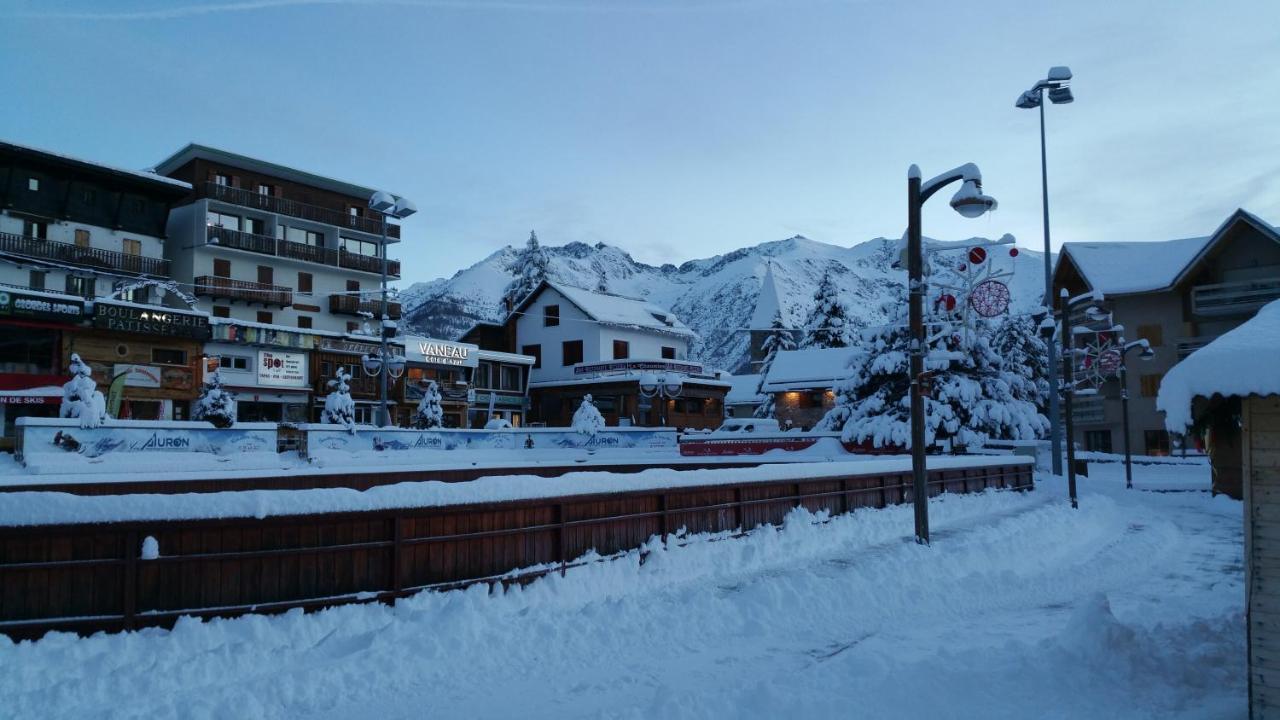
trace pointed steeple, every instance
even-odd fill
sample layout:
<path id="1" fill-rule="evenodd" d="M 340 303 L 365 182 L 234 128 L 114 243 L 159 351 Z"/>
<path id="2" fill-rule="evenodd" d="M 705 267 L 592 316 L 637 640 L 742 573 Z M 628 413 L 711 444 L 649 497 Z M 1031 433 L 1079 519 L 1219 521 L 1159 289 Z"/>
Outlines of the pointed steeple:
<path id="1" fill-rule="evenodd" d="M 768 264 L 761 288 L 748 328 L 752 330 L 765 330 L 770 328 L 775 315 L 781 315 L 784 319 L 784 325 L 786 314 L 782 313 L 780 297 L 772 269 L 771 259 Z"/>

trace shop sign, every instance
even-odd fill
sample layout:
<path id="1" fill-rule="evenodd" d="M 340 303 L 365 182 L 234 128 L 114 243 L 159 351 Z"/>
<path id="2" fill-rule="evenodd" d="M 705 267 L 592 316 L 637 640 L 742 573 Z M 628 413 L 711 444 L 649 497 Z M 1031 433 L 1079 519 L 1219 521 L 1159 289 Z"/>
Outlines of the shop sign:
<path id="1" fill-rule="evenodd" d="M 262 350 L 258 352 L 257 363 L 257 381 L 259 385 L 279 387 L 307 387 L 308 383 L 307 362 L 307 355 L 302 353 L 286 353 Z"/>
<path id="2" fill-rule="evenodd" d="M 130 387 L 160 388 L 162 384 L 162 373 L 161 369 L 153 366 L 133 364 L 114 364 L 112 378 L 125 374 L 124 385 Z"/>
<path id="3" fill-rule="evenodd" d="M 631 371 L 654 372 L 674 372 L 692 375 L 701 375 L 704 371 L 702 364 L 674 361 L 616 361 L 608 362 L 575 365 L 574 374 L 578 375 Z"/>
<path id="4" fill-rule="evenodd" d="M 205 340 L 210 337 L 209 319 L 206 315 L 181 312 L 166 308 L 128 305 L 120 305 L 100 300 L 94 303 L 93 326 L 117 332 L 128 332 Z"/>
<path id="5" fill-rule="evenodd" d="M 55 298 L 7 290 L 0 290 L 0 316 L 34 320 L 49 320 L 67 322 L 77 322 L 84 317 L 84 305 L 82 300 Z"/>
<path id="6" fill-rule="evenodd" d="M 319 342 L 319 349 L 342 353 L 361 355 L 377 354 L 380 349 L 380 345 L 376 343 L 354 341 L 341 338 L 320 337 Z"/>
<path id="7" fill-rule="evenodd" d="M 407 361 L 439 365 L 473 367 L 478 367 L 478 346 L 470 344 L 445 341 L 411 336 L 406 339 L 406 357 Z"/>
<path id="8" fill-rule="evenodd" d="M 0 405 L 19 405 L 42 404 L 58 404 L 62 402 L 62 396 L 28 395 L 10 395 L 8 396 L 0 396 Z"/>
<path id="9" fill-rule="evenodd" d="M 507 395 L 495 393 L 481 392 L 475 394 L 474 404 L 481 406 L 487 406 L 492 401 L 495 407 L 510 408 L 523 408 L 525 403 L 525 397 L 518 395 Z"/>

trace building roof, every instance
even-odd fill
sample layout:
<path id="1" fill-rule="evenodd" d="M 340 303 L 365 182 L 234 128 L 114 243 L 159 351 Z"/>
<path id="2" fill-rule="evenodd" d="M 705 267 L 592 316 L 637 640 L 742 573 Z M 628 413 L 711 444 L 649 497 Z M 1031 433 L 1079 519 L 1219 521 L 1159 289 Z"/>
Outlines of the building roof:
<path id="1" fill-rule="evenodd" d="M 1182 432 L 1193 424 L 1192 402 L 1195 397 L 1267 395 L 1280 395 L 1280 366 L 1276 363 L 1280 355 L 1280 301 L 1273 301 L 1264 307 L 1251 319 L 1196 351 L 1173 367 L 1162 379 L 1157 399 L 1157 408 L 1166 414 L 1165 425 L 1172 432 Z"/>
<path id="2" fill-rule="evenodd" d="M 165 174 L 172 172 L 194 159 L 211 160 L 247 170 L 256 171 L 290 181 L 360 198 L 367 198 L 374 193 L 376 189 L 352 183 L 224 150 L 194 143 L 189 144 L 158 163 L 155 168 L 155 172 Z M 398 200 L 401 196 L 392 194 Z"/>
<path id="3" fill-rule="evenodd" d="M 18 155 L 32 155 L 38 159 L 63 165 L 76 169 L 87 170 L 101 174 L 114 175 L 126 180 L 139 181 L 171 194 L 179 190 L 186 191 L 191 189 L 191 185 L 183 181 L 167 177 L 150 171 L 127 169 L 78 158 L 73 156 L 7 141 L 0 141 L 0 151 L 6 151 Z"/>
<path id="4" fill-rule="evenodd" d="M 763 389 L 767 392 L 804 389 L 832 388 L 837 381 L 848 375 L 850 358 L 858 351 L 850 348 L 806 348 L 795 350 L 778 352 L 768 372 Z"/>
<path id="5" fill-rule="evenodd" d="M 747 374 L 722 377 L 730 383 L 730 388 L 724 400 L 725 404 L 734 404 L 757 403 L 762 399 L 758 392 L 761 374 Z"/>
<path id="6" fill-rule="evenodd" d="M 781 316 L 781 304 L 779 294 L 772 269 L 772 263 L 768 262 L 766 271 L 751 319 L 748 328 L 752 330 L 763 330 L 771 328 L 775 316 Z"/>
<path id="7" fill-rule="evenodd" d="M 693 339 L 698 336 L 671 312 L 642 299 L 607 293 L 603 293 L 545 280 L 522 300 L 512 312 L 513 316 L 519 314 L 546 288 L 554 289 L 591 319 L 599 323 L 619 327 L 641 329 Z"/>

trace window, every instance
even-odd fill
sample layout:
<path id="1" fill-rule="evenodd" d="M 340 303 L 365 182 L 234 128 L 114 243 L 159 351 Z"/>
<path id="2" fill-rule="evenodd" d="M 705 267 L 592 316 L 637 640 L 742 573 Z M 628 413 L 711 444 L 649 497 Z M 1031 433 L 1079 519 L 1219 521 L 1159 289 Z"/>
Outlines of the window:
<path id="1" fill-rule="evenodd" d="M 346 333 L 357 333 L 359 329 L 358 323 L 354 321 L 348 321 L 346 324 Z"/>
<path id="2" fill-rule="evenodd" d="M 33 177 L 28 177 L 28 191 L 36 192 L 40 190 L 40 179 Z"/>
<path id="3" fill-rule="evenodd" d="M 312 316 L 299 315 L 297 319 L 298 327 L 302 329 L 311 329 L 313 325 L 312 324 Z"/>
<path id="4" fill-rule="evenodd" d="M 676 359 L 676 351 L 674 347 L 662 346 L 661 349 L 661 358 L 664 359 L 672 360 Z"/>
<path id="5" fill-rule="evenodd" d="M 76 229 L 74 232 L 74 244 L 78 247 L 86 248 L 90 246 L 90 231 L 83 229 Z"/>
<path id="6" fill-rule="evenodd" d="M 503 365 L 500 368 L 500 390 L 517 391 L 521 390 L 521 372 L 519 366 Z"/>
<path id="7" fill-rule="evenodd" d="M 1159 347 L 1163 345 L 1162 330 L 1162 326 L 1158 324 L 1150 324 L 1146 325 L 1139 325 L 1137 329 L 1137 335 L 1138 339 L 1146 339 L 1152 348 Z"/>
<path id="8" fill-rule="evenodd" d="M 1142 397 L 1157 397 L 1163 374 L 1145 374 L 1140 376 L 1140 392 Z"/>
<path id="9" fill-rule="evenodd" d="M 139 240 L 126 238 L 122 240 L 122 252 L 128 255 L 139 256 L 142 254 L 141 241 Z"/>
<path id="10" fill-rule="evenodd" d="M 558 305 L 548 305 L 544 307 L 544 327 L 551 327 L 558 326 L 560 321 L 560 309 Z"/>
<path id="11" fill-rule="evenodd" d="M 261 219 L 246 217 L 243 220 L 243 231 L 249 233 L 259 235 L 265 235 L 265 221 Z"/>
<path id="12" fill-rule="evenodd" d="M 222 356 L 218 358 L 219 368 L 247 371 L 250 366 L 250 359 L 245 356 Z"/>
<path id="13" fill-rule="evenodd" d="M 474 383 L 477 388 L 487 389 L 492 387 L 491 382 L 492 364 L 488 362 L 481 362 L 477 367 L 474 374 Z"/>
<path id="14" fill-rule="evenodd" d="M 231 264 L 229 260 L 225 259 L 219 259 L 215 258 L 213 262 L 213 273 L 215 277 L 227 278 L 231 278 Z"/>
<path id="15" fill-rule="evenodd" d="M 1155 456 L 1166 456 L 1170 454 L 1170 438 L 1168 432 L 1161 430 L 1144 430 L 1145 454 Z"/>
<path id="16" fill-rule="evenodd" d="M 313 292 L 313 277 L 311 273 L 303 272 L 299 272 L 297 282 L 297 292 L 302 293 L 309 294 Z"/>
<path id="17" fill-rule="evenodd" d="M 348 209 L 349 215 L 352 217 L 363 217 L 363 208 L 356 206 L 350 206 Z"/>
<path id="18" fill-rule="evenodd" d="M 273 320 L 272 312 L 267 311 L 257 311 L 257 322 L 264 324 L 272 324 Z"/>
<path id="19" fill-rule="evenodd" d="M 239 216 L 213 211 L 207 212 L 207 224 L 211 226 L 224 228 L 228 230 L 239 231 L 241 219 Z"/>
<path id="20" fill-rule="evenodd" d="M 142 285 L 124 293 L 120 298 L 131 302 L 146 304 L 150 299 L 150 288 Z M 127 284 L 123 281 L 119 281 L 114 284 L 114 290 L 118 292 L 122 291 Z"/>
<path id="21" fill-rule="evenodd" d="M 323 233 L 302 228 L 296 227 L 286 227 L 284 233 L 284 238 L 290 242 L 317 247 L 323 246 Z"/>
<path id="22" fill-rule="evenodd" d="M 215 317 L 226 318 L 230 317 L 230 306 L 215 306 L 212 307 L 212 315 Z"/>
<path id="23" fill-rule="evenodd" d="M 275 194 L 275 187 L 269 184 L 259 183 L 257 186 L 257 190 L 258 194 L 271 196 Z"/>
<path id="24" fill-rule="evenodd" d="M 66 282 L 66 290 L 67 294 L 75 295 L 86 298 L 93 298 L 95 295 L 95 279 L 91 277 L 80 277 L 68 275 Z"/>
<path id="25" fill-rule="evenodd" d="M 346 280 L 346 288 L 347 292 L 352 293 L 358 293 L 360 290 L 360 284 L 358 280 Z"/>
<path id="26" fill-rule="evenodd" d="M 1093 452 L 1108 453 L 1112 453 L 1112 439 L 1110 430 L 1094 430 L 1084 432 L 1085 450 Z"/>
<path id="27" fill-rule="evenodd" d="M 270 266 L 265 266 L 259 265 L 257 268 L 257 282 L 261 284 L 270 285 L 274 283 L 273 276 L 273 268 Z"/>
<path id="28" fill-rule="evenodd" d="M 378 244 L 374 242 L 345 237 L 340 237 L 340 247 L 348 253 L 376 257 L 379 255 L 378 248 Z"/>
<path id="29" fill-rule="evenodd" d="M 93 205 L 96 201 L 96 194 L 94 190 L 90 189 L 83 189 L 81 195 L 81 199 L 84 204 L 89 205 Z"/>
<path id="30" fill-rule="evenodd" d="M 627 359 L 629 356 L 629 342 L 620 340 L 613 340 L 613 359 Z"/>
<path id="31" fill-rule="evenodd" d="M 135 198 L 131 200 L 131 205 L 135 213 L 142 214 L 146 211 L 146 201 L 141 198 Z"/>
<path id="32" fill-rule="evenodd" d="M 152 348 L 152 362 L 157 364 L 180 365 L 187 365 L 187 353 L 183 350 L 164 348 Z"/>
<path id="33" fill-rule="evenodd" d="M 218 173 L 214 175 L 214 183 L 219 186 L 230 187 L 232 184 L 232 180 L 230 176 L 224 174 Z"/>
<path id="34" fill-rule="evenodd" d="M 541 348 L 540 344 L 523 345 L 521 349 L 522 354 L 534 357 L 533 368 L 541 368 Z"/>
<path id="35" fill-rule="evenodd" d="M 568 366 L 583 362 L 583 341 L 579 340 L 573 340 L 562 342 L 562 366 Z"/>
<path id="36" fill-rule="evenodd" d="M 45 290 L 46 284 L 47 271 L 31 270 L 29 274 L 29 281 L 28 285 L 31 289 L 38 290 Z"/>
<path id="37" fill-rule="evenodd" d="M 41 239 L 47 239 L 47 223 L 39 221 L 27 220 L 23 220 L 23 235 L 28 238 Z"/>

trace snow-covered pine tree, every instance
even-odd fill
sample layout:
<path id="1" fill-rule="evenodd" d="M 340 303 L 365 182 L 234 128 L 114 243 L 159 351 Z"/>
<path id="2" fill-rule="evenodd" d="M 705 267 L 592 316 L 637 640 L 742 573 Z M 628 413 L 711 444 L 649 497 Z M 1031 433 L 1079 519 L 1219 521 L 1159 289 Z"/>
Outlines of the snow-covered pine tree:
<path id="1" fill-rule="evenodd" d="M 443 410 L 441 404 L 441 396 L 436 380 L 427 380 L 422 397 L 413 416 L 413 421 L 416 428 L 423 429 L 437 428 L 441 426 L 443 417 Z"/>
<path id="2" fill-rule="evenodd" d="M 348 431 L 354 433 L 355 427 L 355 404 L 350 395 L 350 388 L 349 383 L 351 376 L 347 369 L 339 367 L 334 379 L 329 380 L 327 385 L 331 392 L 326 396 L 321 419 L 323 423 L 343 425 Z"/>
<path id="3" fill-rule="evenodd" d="M 598 408 L 594 405 L 592 395 L 586 394 L 573 416 L 571 424 L 572 429 L 579 433 L 594 436 L 597 432 L 605 427 L 606 423 Z"/>
<path id="4" fill-rule="evenodd" d="M 991 347 L 1001 359 L 1009 381 L 1012 395 L 1017 399 L 1033 402 L 1042 413 L 1046 412 L 1051 386 L 1049 377 L 1048 352 L 1044 339 L 1040 336 L 1038 324 L 1032 316 L 1009 314 L 996 323 L 991 332 Z"/>
<path id="5" fill-rule="evenodd" d="M 94 428 L 100 426 L 107 418 L 105 397 L 97 388 L 97 383 L 93 380 L 91 367 L 82 361 L 78 354 L 72 353 L 68 369 L 73 378 L 63 385 L 63 401 L 60 408 L 60 418 L 78 418 L 82 428 Z"/>
<path id="6" fill-rule="evenodd" d="M 801 347 L 840 348 L 849 346 L 849 334 L 851 330 L 850 316 L 841 299 L 831 271 L 827 270 L 824 274 L 814 295 L 815 304 L 805 324 L 806 332 Z"/>
<path id="7" fill-rule="evenodd" d="M 763 387 L 769 372 L 778 352 L 797 349 L 791 330 L 787 328 L 783 322 L 780 311 L 774 313 L 768 333 L 761 342 L 761 348 L 764 354 L 760 369 L 760 382 L 757 388 L 757 394 L 764 398 L 753 414 L 757 418 L 774 418 L 775 402 L 773 395 L 763 393 Z"/>
<path id="8" fill-rule="evenodd" d="M 504 308 L 513 308 L 540 284 L 548 275 L 549 259 L 545 250 L 540 246 L 535 232 L 531 231 L 526 247 L 518 255 L 514 277 L 505 290 L 503 296 Z"/>
<path id="9" fill-rule="evenodd" d="M 237 408 L 234 394 L 223 388 L 223 383 L 219 371 L 215 371 L 206 378 L 206 382 L 201 387 L 200 395 L 193 409 L 192 416 L 194 420 L 206 420 L 216 427 L 221 428 L 228 428 L 236 422 Z"/>

